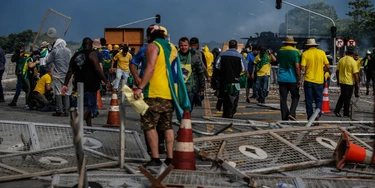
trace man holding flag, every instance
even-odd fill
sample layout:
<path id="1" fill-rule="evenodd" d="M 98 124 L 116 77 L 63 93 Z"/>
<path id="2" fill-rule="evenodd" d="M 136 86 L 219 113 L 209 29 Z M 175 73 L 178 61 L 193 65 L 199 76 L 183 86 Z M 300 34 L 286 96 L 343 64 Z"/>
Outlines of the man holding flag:
<path id="1" fill-rule="evenodd" d="M 175 108 L 178 121 L 181 121 L 182 115 L 184 110 L 190 110 L 191 108 L 184 81 L 178 56 L 178 52 L 174 45 L 164 38 L 165 29 L 157 25 L 150 25 L 147 30 L 147 34 L 150 38 L 149 44 L 147 47 L 145 55 L 146 55 L 147 64 L 140 84 L 138 84 L 138 88 L 134 91 L 134 98 L 138 100 L 141 96 L 143 90 L 145 101 L 149 106 L 149 108 L 145 115 L 141 116 L 142 129 L 146 131 L 147 139 L 151 149 L 152 160 L 147 163 L 143 166 L 159 166 L 163 163 L 160 160 L 158 148 L 158 139 L 157 129 L 164 131 L 167 150 L 167 158 L 164 162 L 167 166 L 172 163 L 173 154 L 174 132 L 172 125 L 172 113 Z"/>

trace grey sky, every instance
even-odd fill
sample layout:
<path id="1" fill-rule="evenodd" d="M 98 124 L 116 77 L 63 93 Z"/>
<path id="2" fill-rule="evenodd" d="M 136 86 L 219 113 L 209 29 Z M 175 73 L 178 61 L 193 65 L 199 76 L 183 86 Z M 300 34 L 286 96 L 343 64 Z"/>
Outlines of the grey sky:
<path id="1" fill-rule="evenodd" d="M 235 38 L 245 37 L 264 30 L 277 32 L 280 23 L 284 22 L 285 12 L 293 8 L 288 5 L 284 4 L 281 10 L 275 10 L 275 0 L 157 0 L 55 0 L 51 1 L 39 0 L 13 0 L 4 2 L 0 8 L 0 13 L 2 28 L 0 31 L 1 36 L 19 32 L 27 29 L 31 29 L 37 31 L 47 9 L 51 8 L 68 16 L 72 17 L 72 22 L 65 39 L 69 40 L 78 41 L 87 36 L 94 38 L 103 37 L 104 27 L 115 27 L 119 25 L 159 14 L 163 15 L 161 25 L 166 26 L 171 36 L 172 42 L 176 42 L 180 37 L 184 36 L 191 37 L 195 36 L 206 42 L 213 40 L 220 42 Z M 345 17 L 349 9 L 348 4 L 349 0 L 324 0 L 328 4 L 334 6 L 340 18 Z M 146 27 L 155 22 L 150 20 L 139 24 L 135 24 L 128 27 Z M 309 0 L 289 0 L 289 2 L 299 5 L 307 5 Z M 316 2 L 320 0 L 310 0 L 312 2 Z"/>

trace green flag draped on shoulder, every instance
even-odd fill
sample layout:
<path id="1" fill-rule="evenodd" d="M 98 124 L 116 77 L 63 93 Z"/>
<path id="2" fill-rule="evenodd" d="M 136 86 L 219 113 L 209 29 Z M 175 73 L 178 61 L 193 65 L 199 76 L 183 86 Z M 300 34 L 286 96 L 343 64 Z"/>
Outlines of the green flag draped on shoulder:
<path id="1" fill-rule="evenodd" d="M 178 55 L 178 53 L 174 46 L 166 40 L 164 39 L 155 39 L 155 43 L 156 42 L 163 48 L 165 56 L 169 86 L 171 89 L 171 94 L 173 99 L 173 103 L 175 107 L 177 119 L 181 121 L 184 109 L 185 110 L 191 110 L 190 102 L 189 99 L 184 81 L 184 78 L 182 72 L 180 61 Z"/>

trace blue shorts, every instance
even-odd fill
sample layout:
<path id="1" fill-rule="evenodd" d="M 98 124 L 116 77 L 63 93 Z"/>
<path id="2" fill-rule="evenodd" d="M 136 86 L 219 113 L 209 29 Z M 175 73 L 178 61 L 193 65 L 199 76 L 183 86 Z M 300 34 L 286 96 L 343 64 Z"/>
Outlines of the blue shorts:
<path id="1" fill-rule="evenodd" d="M 85 110 L 94 111 L 96 109 L 97 103 L 97 92 L 85 92 L 84 95 L 84 108 Z"/>

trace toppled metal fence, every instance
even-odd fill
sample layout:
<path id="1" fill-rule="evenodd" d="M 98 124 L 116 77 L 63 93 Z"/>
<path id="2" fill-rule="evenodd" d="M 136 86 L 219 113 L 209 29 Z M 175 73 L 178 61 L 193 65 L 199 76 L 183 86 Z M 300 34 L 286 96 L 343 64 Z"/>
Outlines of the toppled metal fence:
<path id="1" fill-rule="evenodd" d="M 214 156 L 218 152 L 223 140 L 227 142 L 226 146 L 222 155 L 223 159 L 235 163 L 235 168 L 242 172 L 249 173 L 270 173 L 298 169 L 333 163 L 333 152 L 341 135 L 341 132 L 345 130 L 337 126 L 326 126 L 324 127 L 298 128 L 293 128 L 269 130 L 264 130 L 252 132 L 248 132 L 217 136 L 213 137 L 195 138 L 194 143 L 195 150 L 199 152 L 204 152 Z M 361 140 L 350 134 L 351 141 L 356 144 L 367 149 L 371 150 L 372 148 Z"/>
<path id="2" fill-rule="evenodd" d="M 250 177 L 257 183 L 257 187 L 269 188 L 280 187 L 279 185 L 282 184 L 286 187 L 305 188 L 318 188 L 316 187 L 333 188 L 375 187 L 375 181 L 366 179 L 346 179 L 342 178 L 337 179 L 331 178 L 304 178 L 280 176 L 253 175 L 253 173 Z M 182 171 L 174 170 L 164 179 L 163 183 L 170 187 L 186 187 L 225 188 L 229 188 L 250 187 L 243 182 L 243 181 L 233 174 L 207 172 L 187 171 Z M 129 187 L 134 188 L 150 187 L 150 183 L 147 178 L 142 175 L 131 175 L 125 174 L 121 175 L 119 174 L 114 175 L 104 174 L 89 174 L 88 177 L 89 181 L 94 181 L 101 184 L 105 188 Z M 62 174 L 53 176 L 52 185 L 56 186 L 63 185 L 69 187 L 75 185 L 78 179 L 78 175 L 74 174 Z"/>
<path id="3" fill-rule="evenodd" d="M 0 156 L 0 181 L 6 181 L 27 178 L 44 175 L 54 174 L 56 173 L 73 172 L 77 171 L 77 165 L 76 158 L 73 146 L 64 146 L 51 149 L 42 150 L 23 153 L 12 154 Z M 114 166 L 118 164 L 118 162 L 107 158 L 103 156 L 98 153 L 85 150 L 85 154 L 87 163 L 87 169 Z"/>
<path id="4" fill-rule="evenodd" d="M 0 154 L 4 154 L 0 158 L 0 181 L 51 174 L 58 172 L 68 172 L 77 171 L 76 158 L 73 147 L 72 128 L 67 125 L 62 125 L 38 123 L 9 121 L 0 121 L 0 138 L 2 141 L 0 144 Z M 118 164 L 120 159 L 120 138 L 118 129 L 84 127 L 85 134 L 83 138 L 84 151 L 87 157 L 87 168 L 114 166 Z M 137 161 L 141 162 L 149 160 L 149 156 L 140 139 L 139 134 L 135 131 L 125 131 L 125 161 Z"/>

